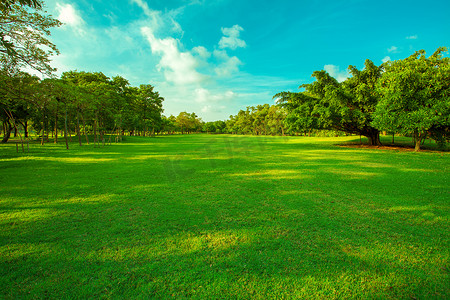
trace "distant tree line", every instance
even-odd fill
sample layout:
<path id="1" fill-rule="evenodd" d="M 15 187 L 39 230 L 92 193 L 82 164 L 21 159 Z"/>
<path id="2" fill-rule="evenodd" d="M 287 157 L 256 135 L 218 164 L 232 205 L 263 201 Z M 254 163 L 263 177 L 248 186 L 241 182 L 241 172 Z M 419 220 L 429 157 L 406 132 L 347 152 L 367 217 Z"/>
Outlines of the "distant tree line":
<path id="1" fill-rule="evenodd" d="M 0 117 L 2 121 L 3 143 L 7 142 L 13 131 L 15 136 L 22 131 L 27 139 L 29 127 L 40 134 L 41 143 L 46 142 L 51 134 L 57 144 L 59 135 L 64 136 L 66 141 L 72 140 L 72 134 L 76 135 L 80 147 L 83 139 L 89 144 L 89 135 L 93 136 L 94 142 L 102 142 L 106 133 L 121 136 L 127 131 L 135 135 L 153 134 L 160 129 L 162 122 L 162 105 L 163 99 L 151 84 L 132 87 L 126 79 L 120 76 L 109 78 L 100 72 L 94 72 L 72 71 L 63 73 L 60 79 L 53 78 L 41 80 L 37 77 L 18 70 L 13 71 L 2 69 L 0 73 Z"/>

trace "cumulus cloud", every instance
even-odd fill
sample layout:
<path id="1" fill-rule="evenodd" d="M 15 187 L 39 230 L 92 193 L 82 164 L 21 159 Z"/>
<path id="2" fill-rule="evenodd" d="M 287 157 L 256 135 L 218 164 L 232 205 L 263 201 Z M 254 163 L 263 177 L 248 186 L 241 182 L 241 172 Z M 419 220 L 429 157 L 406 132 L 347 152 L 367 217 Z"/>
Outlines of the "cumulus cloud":
<path id="1" fill-rule="evenodd" d="M 398 51 L 398 47 L 394 46 L 391 47 L 386 50 L 390 53 L 397 53 Z"/>
<path id="2" fill-rule="evenodd" d="M 77 10 L 70 4 L 64 4 L 56 3 L 56 9 L 59 14 L 57 18 L 60 21 L 73 29 L 76 33 L 80 35 L 84 35 L 85 33 L 84 26 L 85 22 L 84 21 Z"/>
<path id="3" fill-rule="evenodd" d="M 347 70 L 341 71 L 338 66 L 330 64 L 331 65 L 326 65 L 324 66 L 324 70 L 327 72 L 339 82 L 342 82 L 346 80 L 350 76 Z"/>
<path id="4" fill-rule="evenodd" d="M 242 63 L 236 56 L 231 57 L 230 58 L 226 52 L 227 51 L 219 50 L 215 50 L 213 53 L 216 58 L 220 61 L 222 61 L 214 70 L 217 75 L 221 77 L 227 77 L 239 71 L 239 66 L 243 64 Z"/>
<path id="5" fill-rule="evenodd" d="M 406 39 L 413 40 L 418 39 L 418 36 L 417 35 L 414 35 L 406 37 Z"/>
<path id="6" fill-rule="evenodd" d="M 240 39 L 239 36 L 240 36 L 240 32 L 244 30 L 243 29 L 242 27 L 238 25 L 234 25 L 233 27 L 229 28 L 221 28 L 223 35 L 224 35 L 219 42 L 219 47 L 223 49 L 225 48 L 229 48 L 233 50 L 234 50 L 240 47 L 246 47 L 246 43 L 245 41 Z"/>
<path id="7" fill-rule="evenodd" d="M 243 29 L 238 25 L 228 28 L 222 28 L 223 37 L 214 51 L 210 50 L 203 46 L 197 46 L 191 49 L 185 49 L 181 40 L 183 36 L 175 36 L 174 31 L 183 32 L 181 26 L 175 21 L 177 16 L 182 13 L 182 9 L 161 12 L 152 10 L 145 0 L 130 0 L 142 8 L 147 18 L 146 24 L 139 24 L 140 32 L 149 43 L 155 61 L 156 68 L 165 79 L 157 86 L 166 99 L 165 106 L 169 113 L 182 110 L 200 112 L 210 119 L 215 119 L 226 112 L 231 113 L 231 106 L 240 96 L 228 88 L 219 88 L 213 76 L 230 78 L 239 71 L 239 66 L 243 64 L 237 57 L 228 55 L 227 50 L 246 46 L 245 42 L 238 37 Z M 107 32 L 112 38 L 118 33 L 115 29 Z"/>
<path id="8" fill-rule="evenodd" d="M 205 79 L 205 76 L 197 72 L 196 69 L 198 62 L 190 52 L 183 52 L 178 49 L 178 40 L 171 37 L 160 39 L 155 37 L 151 28 L 149 27 L 143 27 L 141 30 L 142 34 L 146 37 L 151 47 L 152 53 L 160 55 L 161 59 L 158 65 L 158 70 L 163 70 L 166 80 L 178 84 L 188 84 L 199 83 Z"/>
<path id="9" fill-rule="evenodd" d="M 203 105 L 201 108 L 201 112 L 206 113 L 216 112 L 220 112 L 227 107 L 225 104 L 236 98 L 237 94 L 230 90 L 223 92 L 213 94 L 212 92 L 203 88 L 199 88 L 194 91 L 195 101 Z"/>
<path id="10" fill-rule="evenodd" d="M 391 60 L 391 59 L 389 56 L 385 56 L 382 60 L 383 63 L 387 63 L 386 62 Z"/>
<path id="11" fill-rule="evenodd" d="M 195 96 L 195 98 L 196 102 L 200 103 L 204 103 L 219 102 L 228 101 L 234 98 L 236 95 L 233 91 L 229 90 L 223 93 L 214 94 L 212 93 L 208 90 L 204 88 L 198 88 L 194 90 Z"/>
<path id="12" fill-rule="evenodd" d="M 200 56 L 201 58 L 206 59 L 210 58 L 211 56 L 211 54 L 205 47 L 201 46 L 197 46 L 192 49 L 192 52 Z"/>

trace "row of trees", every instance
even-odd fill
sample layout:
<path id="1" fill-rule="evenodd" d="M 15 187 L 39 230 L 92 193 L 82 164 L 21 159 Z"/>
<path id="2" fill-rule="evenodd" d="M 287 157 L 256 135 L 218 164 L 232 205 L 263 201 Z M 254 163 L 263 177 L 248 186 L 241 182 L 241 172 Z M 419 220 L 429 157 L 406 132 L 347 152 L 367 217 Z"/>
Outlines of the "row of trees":
<path id="1" fill-rule="evenodd" d="M 297 93 L 289 92 L 282 92 L 276 95 L 279 104 L 287 110 L 287 115 L 284 122 L 289 129 L 295 131 L 307 131 L 311 129 L 323 129 L 336 130 L 368 137 L 370 145 L 380 145 L 380 131 L 386 131 L 414 136 L 415 142 L 415 150 L 418 151 L 423 140 L 427 137 L 431 137 L 442 145 L 449 141 L 450 135 L 449 129 L 450 121 L 450 68 L 449 59 L 442 54 L 448 49 L 441 47 L 432 55 L 427 57 L 425 51 L 421 50 L 402 60 L 387 62 L 377 67 L 372 61 L 366 60 L 364 70 L 359 70 L 353 66 L 348 67 L 352 76 L 343 82 L 339 82 L 325 71 L 315 71 L 312 76 L 316 79 L 313 83 L 300 85 L 305 90 Z"/>
<path id="2" fill-rule="evenodd" d="M 8 142 L 12 131 L 20 136 L 28 137 L 28 129 L 31 128 L 40 133 L 41 143 L 45 141 L 50 133 L 54 136 L 54 141 L 58 143 L 58 137 L 63 131 L 67 148 L 73 132 L 77 134 L 79 144 L 82 145 L 82 133 L 89 144 L 89 133 L 94 136 L 94 143 L 103 140 L 106 132 L 117 132 L 120 136 L 126 130 L 133 134 L 145 135 L 160 130 L 164 123 L 161 113 L 163 99 L 151 84 L 132 87 L 125 78 L 118 76 L 110 78 L 99 72 L 84 72 L 72 71 L 64 73 L 60 78 L 54 78 L 53 73 L 55 69 L 50 66 L 50 57 L 59 53 L 55 45 L 49 41 L 50 29 L 62 25 L 59 21 L 48 15 L 43 9 L 43 3 L 39 0 L 0 0 L 0 117 L 3 136 L 2 143 Z M 43 80 L 22 71 L 28 67 L 50 78 Z"/>
<path id="3" fill-rule="evenodd" d="M 109 78 L 100 72 L 84 72 L 74 71 L 66 72 L 58 79 L 53 78 L 41 80 L 37 77 L 13 68 L 3 68 L 0 72 L 0 116 L 3 126 L 3 143 L 8 141 L 12 131 L 24 133 L 24 137 L 28 137 L 28 128 L 32 127 L 35 131 L 40 132 L 41 144 L 47 139 L 50 133 L 55 137 L 54 141 L 58 143 L 58 134 L 64 133 L 66 140 L 71 138 L 72 132 L 77 135 L 79 144 L 82 145 L 82 135 L 84 135 L 87 143 L 89 143 L 89 133 L 94 135 L 94 142 L 102 141 L 106 132 L 114 132 L 120 135 L 126 130 L 133 134 L 145 135 L 159 130 L 162 124 L 162 105 L 163 99 L 152 85 L 142 85 L 133 88 L 126 79 L 120 76 Z"/>

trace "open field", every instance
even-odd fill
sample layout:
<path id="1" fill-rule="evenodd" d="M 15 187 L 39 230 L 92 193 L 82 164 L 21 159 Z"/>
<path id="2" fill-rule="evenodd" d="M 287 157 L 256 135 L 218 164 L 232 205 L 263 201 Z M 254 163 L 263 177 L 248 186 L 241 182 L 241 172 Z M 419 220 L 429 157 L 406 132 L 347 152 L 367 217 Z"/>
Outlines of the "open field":
<path id="1" fill-rule="evenodd" d="M 450 298 L 450 264 L 450 157 L 448 153 L 344 148 L 333 145 L 353 138 L 259 137 L 219 135 L 181 135 L 152 138 L 127 137 L 124 143 L 98 148 L 91 145 L 64 150 L 63 145 L 34 146 L 29 154 L 16 153 L 15 144 L 0 145 L 0 298 L 150 298 L 297 298 Z"/>

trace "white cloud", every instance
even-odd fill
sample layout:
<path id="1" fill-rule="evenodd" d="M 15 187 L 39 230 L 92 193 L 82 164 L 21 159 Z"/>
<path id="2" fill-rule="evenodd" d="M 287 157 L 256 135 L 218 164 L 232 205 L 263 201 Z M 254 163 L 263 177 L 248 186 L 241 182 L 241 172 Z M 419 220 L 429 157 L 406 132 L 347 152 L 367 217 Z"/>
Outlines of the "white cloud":
<path id="1" fill-rule="evenodd" d="M 338 66 L 330 64 L 331 65 L 326 65 L 324 66 L 324 70 L 327 72 L 339 82 L 342 82 L 346 80 L 350 76 L 347 70 L 341 71 L 340 71 Z"/>
<path id="2" fill-rule="evenodd" d="M 237 94 L 230 90 L 214 94 L 208 90 L 203 88 L 195 89 L 195 96 L 196 102 L 203 104 L 201 108 L 201 113 L 220 113 L 228 106 L 223 104 L 228 104 L 238 96 Z"/>
<path id="3" fill-rule="evenodd" d="M 60 21 L 73 29 L 76 33 L 80 35 L 84 35 L 85 33 L 84 26 L 85 22 L 84 21 L 77 10 L 70 4 L 64 4 L 56 3 L 56 9 L 59 14 L 57 18 Z"/>
<path id="4" fill-rule="evenodd" d="M 239 37 L 240 35 L 240 31 L 244 31 L 242 27 L 238 25 L 234 25 L 233 27 L 229 28 L 221 28 L 222 32 L 224 35 L 219 42 L 219 47 L 223 49 L 225 48 L 229 48 L 233 50 L 240 47 L 246 47 L 246 43 L 245 41 L 240 39 Z"/>
<path id="5" fill-rule="evenodd" d="M 386 62 L 391 60 L 391 59 L 389 56 L 385 56 L 382 60 L 383 63 L 387 63 Z"/>
<path id="6" fill-rule="evenodd" d="M 217 59 L 222 61 L 214 70 L 217 75 L 221 77 L 226 77 L 230 76 L 234 73 L 237 73 L 239 70 L 239 65 L 242 65 L 242 62 L 235 56 L 231 57 L 230 58 L 226 52 L 227 51 L 219 50 L 214 50 L 213 54 Z"/>
<path id="7" fill-rule="evenodd" d="M 394 46 L 391 47 L 386 50 L 390 53 L 397 53 L 398 51 L 398 47 Z"/>
<path id="8" fill-rule="evenodd" d="M 144 14 L 150 18 L 150 24 L 146 26 L 148 26 L 155 32 L 162 28 L 169 28 L 171 31 L 183 33 L 183 32 L 179 23 L 175 21 L 175 17 L 183 11 L 183 7 L 176 10 L 171 10 L 163 14 L 161 11 L 152 10 L 145 1 L 141 0 L 131 0 L 131 2 L 137 4 L 144 12 Z"/>
<path id="9" fill-rule="evenodd" d="M 131 0 L 131 2 L 137 4 L 144 12 L 147 16 L 152 17 L 157 14 L 158 14 L 157 12 L 149 8 L 148 4 L 142 0 Z"/>
<path id="10" fill-rule="evenodd" d="M 406 37 L 406 39 L 413 40 L 418 39 L 418 36 L 417 35 L 414 35 Z"/>
<path id="11" fill-rule="evenodd" d="M 226 106 L 220 106 L 206 105 L 201 108 L 201 112 L 204 113 L 210 114 L 211 113 L 222 113 L 225 108 L 226 110 Z"/>
<path id="12" fill-rule="evenodd" d="M 221 102 L 228 101 L 236 97 L 237 96 L 233 91 L 229 90 L 223 93 L 215 94 L 213 94 L 208 90 L 204 88 L 196 88 L 194 92 L 195 100 L 196 102 L 201 103 L 216 103 Z"/>
<path id="13" fill-rule="evenodd" d="M 141 30 L 142 34 L 146 37 L 151 47 L 152 53 L 161 55 L 161 59 L 158 65 L 158 69 L 164 71 L 164 75 L 167 80 L 176 84 L 182 84 L 180 85 L 199 83 L 205 79 L 205 76 L 197 72 L 196 69 L 198 62 L 190 52 L 181 52 L 178 47 L 178 40 L 171 37 L 160 39 L 155 37 L 151 28 L 147 27 L 142 27 Z"/>
<path id="14" fill-rule="evenodd" d="M 194 47 L 192 50 L 192 52 L 198 54 L 201 58 L 206 59 L 210 58 L 211 56 L 211 54 L 205 47 L 201 46 L 197 46 L 199 47 Z"/>

